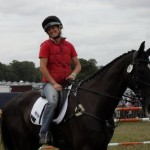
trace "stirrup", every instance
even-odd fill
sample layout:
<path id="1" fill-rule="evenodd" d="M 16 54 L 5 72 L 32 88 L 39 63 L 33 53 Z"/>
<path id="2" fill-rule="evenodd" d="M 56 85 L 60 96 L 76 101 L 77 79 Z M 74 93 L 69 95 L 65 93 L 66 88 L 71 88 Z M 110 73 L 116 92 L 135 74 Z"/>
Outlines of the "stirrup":
<path id="1" fill-rule="evenodd" d="M 58 150 L 60 149 L 52 146 L 47 145 L 43 145 L 37 150 Z"/>
<path id="2" fill-rule="evenodd" d="M 53 143 L 53 138 L 51 133 L 46 133 L 46 135 L 40 135 L 40 138 L 39 143 L 43 145 L 44 146 L 49 144 L 50 145 L 54 144 Z"/>

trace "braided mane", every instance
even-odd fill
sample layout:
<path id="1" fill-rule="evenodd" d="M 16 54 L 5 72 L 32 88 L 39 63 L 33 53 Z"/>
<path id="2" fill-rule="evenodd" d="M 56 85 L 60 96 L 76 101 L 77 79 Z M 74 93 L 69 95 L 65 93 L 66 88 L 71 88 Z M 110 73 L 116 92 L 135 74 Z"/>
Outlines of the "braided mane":
<path id="1" fill-rule="evenodd" d="M 136 50 L 130 50 L 132 51 L 128 51 L 128 52 L 123 54 L 116 58 L 112 61 L 100 69 L 94 74 L 90 77 L 87 79 L 83 81 L 86 82 L 92 79 L 101 73 L 105 70 L 111 67 L 112 65 L 123 57 L 129 54 L 134 52 Z"/>

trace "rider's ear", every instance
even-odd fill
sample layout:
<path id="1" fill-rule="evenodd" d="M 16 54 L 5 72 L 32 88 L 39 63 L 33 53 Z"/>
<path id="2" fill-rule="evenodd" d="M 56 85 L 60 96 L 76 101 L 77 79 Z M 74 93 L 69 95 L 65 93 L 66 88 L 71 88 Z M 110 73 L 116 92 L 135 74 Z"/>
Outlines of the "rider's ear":
<path id="1" fill-rule="evenodd" d="M 149 49 L 148 48 L 146 52 L 148 56 L 150 56 L 150 48 Z"/>

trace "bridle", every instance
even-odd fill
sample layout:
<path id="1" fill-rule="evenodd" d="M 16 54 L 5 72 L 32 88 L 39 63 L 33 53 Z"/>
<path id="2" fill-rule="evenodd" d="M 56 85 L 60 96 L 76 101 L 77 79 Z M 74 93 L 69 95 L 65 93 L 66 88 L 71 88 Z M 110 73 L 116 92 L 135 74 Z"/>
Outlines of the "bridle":
<path id="1" fill-rule="evenodd" d="M 75 113 L 70 115 L 70 116 L 63 120 L 66 121 L 67 121 L 73 118 L 75 118 L 79 116 L 84 115 L 88 116 L 96 120 L 104 123 L 107 124 L 109 123 L 109 120 L 105 120 L 92 114 L 93 113 L 86 112 L 84 108 L 80 103 L 79 98 L 78 91 L 81 90 L 92 93 L 93 94 L 104 96 L 118 100 L 121 100 L 121 98 L 117 97 L 104 93 L 89 89 L 88 89 L 81 87 L 81 85 L 83 81 L 82 81 L 77 85 L 73 82 L 72 81 L 73 86 L 77 87 L 73 90 L 69 90 L 74 93 L 74 94 L 77 98 L 77 105 L 75 111 Z M 140 92 L 139 83 L 145 86 L 146 86 L 150 87 L 150 83 L 145 82 L 145 81 L 138 78 L 137 75 L 135 67 L 138 62 L 146 63 L 150 63 L 150 61 L 149 60 L 139 59 L 135 59 L 137 60 L 133 60 L 132 65 L 133 63 L 133 73 L 132 80 L 134 80 L 137 90 L 138 91 Z M 112 127 L 114 128 L 117 126 Z M 126 97 L 128 97 L 127 95 Z"/>
<path id="2" fill-rule="evenodd" d="M 138 82 L 144 85 L 145 86 L 146 86 L 150 87 L 150 83 L 148 83 L 145 81 L 138 78 L 140 77 L 137 77 L 136 72 L 136 70 L 134 70 L 133 79 L 134 79 L 136 83 Z M 150 64 L 150 61 L 149 60 L 139 59 L 135 59 L 137 60 L 133 60 L 133 65 L 135 69 L 135 67 L 136 63 L 140 63 L 139 62 Z M 135 84 L 137 85 L 139 84 Z"/>

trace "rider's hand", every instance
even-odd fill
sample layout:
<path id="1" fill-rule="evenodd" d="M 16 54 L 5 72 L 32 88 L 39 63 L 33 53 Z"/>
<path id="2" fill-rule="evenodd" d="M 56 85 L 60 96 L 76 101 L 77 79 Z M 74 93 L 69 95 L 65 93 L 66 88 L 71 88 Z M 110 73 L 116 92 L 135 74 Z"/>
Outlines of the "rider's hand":
<path id="1" fill-rule="evenodd" d="M 69 75 L 66 79 L 68 85 L 74 84 L 73 83 L 75 79 L 75 75 L 74 77 L 71 73 L 71 75 Z"/>
<path id="2" fill-rule="evenodd" d="M 62 90 L 62 86 L 60 84 L 56 83 L 52 85 L 54 86 L 54 87 L 57 91 L 61 91 Z"/>
<path id="3" fill-rule="evenodd" d="M 71 73 L 66 79 L 67 80 L 75 80 L 75 75 L 74 77 Z"/>

